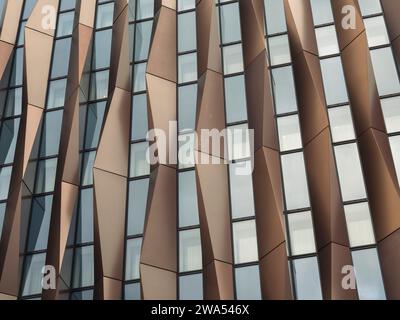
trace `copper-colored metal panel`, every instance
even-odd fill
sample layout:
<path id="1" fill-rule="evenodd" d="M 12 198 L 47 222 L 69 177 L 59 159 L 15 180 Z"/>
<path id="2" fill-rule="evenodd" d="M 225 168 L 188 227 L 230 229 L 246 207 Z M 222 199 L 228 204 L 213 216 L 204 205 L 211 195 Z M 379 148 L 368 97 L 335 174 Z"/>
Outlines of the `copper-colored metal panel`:
<path id="1" fill-rule="evenodd" d="M 0 40 L 3 42 L 7 42 L 13 45 L 16 43 L 19 25 L 19 19 L 16 17 L 20 17 L 23 8 L 24 0 L 15 0 L 13 1 L 7 1 L 7 3 L 4 14 L 4 18 L 3 23 L 1 27 L 1 33 Z"/>
<path id="2" fill-rule="evenodd" d="M 355 38 L 365 31 L 365 29 L 361 14 L 359 8 L 357 0 L 331 0 L 331 3 L 335 22 L 338 41 L 340 50 L 344 50 Z M 342 9 L 346 6 L 350 6 L 356 9 L 355 12 L 355 28 L 348 28 L 346 29 L 342 27 L 343 18 L 346 16 L 342 13 Z"/>
<path id="3" fill-rule="evenodd" d="M 351 266 L 353 265 L 349 248 L 348 246 L 342 246 L 332 242 L 319 251 L 319 260 L 322 289 L 324 299 L 335 300 L 354 300 L 358 299 L 357 289 L 343 289 L 342 282 L 345 276 L 342 272 L 344 266 Z"/>
<path id="4" fill-rule="evenodd" d="M 125 210 L 126 198 L 127 178 L 95 168 L 93 174 L 94 183 L 95 213 L 97 221 L 100 238 L 100 242 L 95 244 L 101 249 L 101 260 L 103 272 L 103 276 L 119 280 L 123 280 L 123 260 L 125 244 Z"/>
<path id="5" fill-rule="evenodd" d="M 261 53 L 266 61 L 266 49 L 265 38 L 264 3 L 263 1 L 253 0 L 239 0 L 241 20 L 242 21 L 241 26 L 243 42 L 243 58 L 245 67 L 249 66 Z"/>
<path id="6" fill-rule="evenodd" d="M 103 280 L 104 300 L 121 300 L 122 287 L 122 283 L 121 281 L 105 277 Z"/>
<path id="7" fill-rule="evenodd" d="M 3 41 L 0 41 L 0 57 L 1 55 L 0 64 L 0 79 L 2 79 L 7 66 L 12 55 L 13 50 L 14 46 L 10 44 Z"/>
<path id="8" fill-rule="evenodd" d="M 159 7 L 164 6 L 170 9 L 175 10 L 176 10 L 176 0 L 155 0 L 155 12 L 156 12 L 161 8 Z"/>
<path id="9" fill-rule="evenodd" d="M 288 263 L 285 243 L 282 243 L 268 254 L 260 260 L 260 276 L 262 295 L 263 299 L 272 300 L 292 300 L 293 296 L 290 279 Z"/>
<path id="10" fill-rule="evenodd" d="M 196 170 L 198 201 L 203 250 L 203 265 L 207 265 L 214 260 L 222 261 L 228 263 L 232 263 L 231 223 L 230 219 L 229 202 L 228 170 L 227 165 L 221 164 L 197 164 Z M 214 196 L 218 194 L 218 197 Z"/>
<path id="11" fill-rule="evenodd" d="M 246 90 L 249 128 L 254 130 L 254 146 L 255 152 L 264 146 L 272 149 L 279 150 L 278 136 L 277 132 L 272 94 L 271 81 L 270 74 L 268 70 L 266 56 L 264 51 L 257 56 L 245 69 Z M 247 38 L 243 38 L 244 43 L 246 43 Z"/>
<path id="12" fill-rule="evenodd" d="M 147 211 L 141 257 L 141 263 L 175 272 L 177 271 L 177 231 L 176 233 L 177 221 L 176 186 L 176 169 L 161 165 L 156 168 L 152 174 L 148 198 Z"/>
<path id="13" fill-rule="evenodd" d="M 332 148 L 329 129 L 326 129 L 317 136 L 305 147 L 304 151 L 307 175 L 309 187 L 311 204 L 313 211 L 313 217 L 315 228 L 317 247 L 319 249 L 325 247 L 328 243 L 333 242 L 349 247 L 349 243 L 344 212 L 336 169 L 335 161 Z"/>
<path id="14" fill-rule="evenodd" d="M 43 8 L 47 6 L 53 7 L 55 14 L 58 10 L 60 0 L 37 0 L 37 1 L 26 24 L 25 34 L 29 29 L 36 30 L 44 35 L 48 34 L 46 35 L 53 37 L 55 32 L 55 28 L 49 27 L 48 22 L 43 19 L 44 17 L 43 12 Z M 40 49 L 45 49 L 38 44 L 37 45 L 36 50 L 40 51 Z"/>
<path id="15" fill-rule="evenodd" d="M 310 30 L 314 30 L 311 8 L 309 0 L 285 0 L 284 2 L 286 19 L 290 44 L 291 54 L 293 59 L 303 51 L 307 51 L 318 56 L 318 51 L 314 32 L 310 32 Z"/>
<path id="16" fill-rule="evenodd" d="M 219 148 L 213 149 L 212 138 L 202 134 L 202 130 L 218 130 L 220 133 L 225 127 L 225 116 L 223 90 L 223 79 L 222 75 L 208 69 L 199 80 L 198 85 L 197 114 L 196 129 L 198 137 L 200 137 L 197 142 L 196 146 L 199 151 L 216 157 L 220 157 L 226 159 L 229 157 L 225 152 L 225 143 L 224 139 L 219 139 L 218 142 L 220 143 Z"/>
<path id="17" fill-rule="evenodd" d="M 205 269 L 203 271 L 204 293 L 204 300 L 234 300 L 233 269 L 231 264 L 222 262 L 217 260 L 215 260 L 203 268 Z"/>
<path id="18" fill-rule="evenodd" d="M 17 300 L 17 297 L 9 295 L 3 294 L 0 293 L 0 300 L 4 301 Z"/>
<path id="19" fill-rule="evenodd" d="M 299 116 L 301 124 L 303 144 L 306 145 L 325 129 L 327 129 L 329 125 L 328 117 L 326 109 L 324 92 L 319 57 L 309 53 L 306 51 L 302 51 L 293 61 L 294 78 L 298 94 Z"/>
<path id="20" fill-rule="evenodd" d="M 381 0 L 381 3 L 383 10 L 385 18 L 386 25 L 390 40 L 393 41 L 400 36 L 400 20 L 398 16 L 398 12 L 400 12 L 400 3 L 399 1 L 387 0 Z"/>
<path id="21" fill-rule="evenodd" d="M 177 75 L 176 68 L 176 13 L 175 11 L 169 8 L 162 6 L 155 17 L 153 36 L 147 67 L 147 72 L 155 76 L 168 80 L 175 83 Z"/>
<path id="22" fill-rule="evenodd" d="M 26 84 L 25 82 L 29 104 L 42 108 L 44 108 L 46 99 L 47 85 L 52 55 L 53 41 L 52 37 L 39 31 L 28 28 L 25 28 L 25 61 L 26 71 L 24 74 L 26 77 Z"/>
<path id="23" fill-rule="evenodd" d="M 354 120 L 354 123 L 357 135 L 361 134 L 367 129 L 372 127 L 381 131 L 385 131 L 384 123 L 377 87 L 376 88 L 374 73 L 367 42 L 366 33 L 364 32 L 355 39 L 342 53 L 342 61 Z"/>
<path id="24" fill-rule="evenodd" d="M 143 264 L 141 264 L 140 269 L 142 288 L 142 300 L 177 300 L 177 286 L 176 273 L 166 270 Z"/>
<path id="25" fill-rule="evenodd" d="M 197 46 L 198 50 L 197 54 L 198 68 L 198 73 L 201 77 L 208 69 L 218 73 L 222 73 L 221 52 L 219 45 L 220 41 L 219 37 L 218 14 L 214 0 L 203 0 L 198 2 L 196 6 L 197 39 Z"/>
<path id="26" fill-rule="evenodd" d="M 359 145 L 365 176 L 366 187 L 367 187 L 374 226 L 377 241 L 381 241 L 396 230 L 400 228 L 400 192 L 396 172 L 394 166 L 389 143 L 386 133 L 374 129 L 370 129 L 363 134 L 359 139 Z"/>
<path id="27" fill-rule="evenodd" d="M 378 246 L 381 268 L 383 274 L 385 275 L 384 280 L 385 289 L 388 299 L 396 300 L 400 300 L 400 293 L 399 289 L 400 285 L 400 278 L 399 273 L 394 270 L 399 270 L 400 262 L 400 257 L 399 253 L 400 245 L 400 230 L 397 230 L 379 243 Z"/>
<path id="28" fill-rule="evenodd" d="M 324 254 L 324 250 L 338 244 L 343 246 L 341 258 L 351 262 L 351 258 L 344 211 L 330 133 L 321 71 L 311 9 L 309 0 L 296 1 L 285 0 L 285 13 L 288 25 L 288 34 L 291 45 L 291 51 L 293 63 L 294 79 L 296 88 L 302 139 L 304 146 L 305 164 L 316 239 L 317 252 L 325 258 L 321 263 L 320 268 L 323 273 L 321 280 L 323 295 L 325 299 L 349 299 L 348 293 L 343 290 L 339 290 L 340 284 L 337 280 L 338 266 L 332 267 L 332 264 L 341 263 L 336 259 L 331 263 Z"/>
<path id="29" fill-rule="evenodd" d="M 176 162 L 172 153 L 175 153 L 177 149 L 177 136 L 176 132 L 170 130 L 170 125 L 172 122 L 177 120 L 176 95 L 176 83 L 154 76 L 151 74 L 147 73 L 146 77 L 148 97 L 148 106 L 149 128 L 154 128 L 166 134 L 166 159 L 160 156 L 159 164 L 176 166 Z M 163 148 L 160 144 L 159 148 Z"/>
<path id="30" fill-rule="evenodd" d="M 262 148 L 256 152 L 255 156 L 253 178 L 255 208 L 256 214 L 256 220 L 259 256 L 262 258 L 282 243 L 286 241 L 285 234 L 285 229 L 283 213 L 282 192 L 281 186 L 280 165 L 280 159 L 279 152 L 275 150 L 266 148 Z M 284 258 L 287 263 L 287 256 Z"/>
<path id="31" fill-rule="evenodd" d="M 129 64 L 131 59 L 129 56 L 129 45 L 128 16 L 128 9 L 126 0 L 124 0 L 125 6 L 123 11 L 118 16 L 113 25 L 113 35 L 111 55 L 110 77 L 109 86 L 109 93 L 116 87 L 122 90 L 129 92 L 131 91 L 131 69 Z M 118 6 L 118 0 L 115 5 Z"/>
<path id="32" fill-rule="evenodd" d="M 131 102 L 131 96 L 129 92 L 119 89 L 121 88 L 116 87 L 113 93 L 105 122 L 101 136 L 94 167 L 126 177 L 128 174 L 129 145 L 130 125 L 130 110 L 129 106 Z"/>
<path id="33" fill-rule="evenodd" d="M 83 0 L 85 1 L 80 0 L 79 5 L 76 6 L 77 10 L 76 9 L 79 19 L 80 20 L 74 20 L 78 23 L 83 26 L 88 26 L 89 28 L 93 28 L 94 24 L 95 15 L 96 9 L 96 4 L 97 0 Z"/>

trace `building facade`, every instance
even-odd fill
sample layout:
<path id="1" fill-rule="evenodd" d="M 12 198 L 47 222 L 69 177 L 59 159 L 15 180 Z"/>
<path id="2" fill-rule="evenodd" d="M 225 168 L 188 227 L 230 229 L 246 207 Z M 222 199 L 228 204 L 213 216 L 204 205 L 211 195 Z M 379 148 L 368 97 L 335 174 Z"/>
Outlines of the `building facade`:
<path id="1" fill-rule="evenodd" d="M 168 299 L 172 300 L 291 299 L 400 299 L 400 127 L 400 37 L 400 1 L 389 0 L 0 0 L 0 299 L 51 300 Z M 204 129 L 245 133 L 228 135 L 222 146 L 210 150 L 207 141 L 197 138 Z M 164 155 L 159 151 L 157 161 L 149 163 L 147 150 L 169 146 Z M 156 130 L 170 133 L 173 126 L 172 134 L 151 136 Z M 202 163 L 199 159 L 212 159 L 212 163 Z"/>

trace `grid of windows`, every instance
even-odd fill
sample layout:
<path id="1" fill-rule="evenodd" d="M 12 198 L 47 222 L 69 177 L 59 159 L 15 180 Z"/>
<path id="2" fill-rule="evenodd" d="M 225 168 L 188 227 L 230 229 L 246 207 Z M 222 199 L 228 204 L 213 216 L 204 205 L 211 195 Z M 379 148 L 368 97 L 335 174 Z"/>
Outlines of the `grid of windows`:
<path id="1" fill-rule="evenodd" d="M 193 146 L 191 143 L 189 155 L 186 159 L 180 158 L 178 174 L 178 249 L 179 263 L 178 292 L 180 300 L 201 300 L 203 296 L 202 257 L 196 182 L 193 153 Z M 197 101 L 197 65 L 196 22 L 195 1 L 178 1 L 177 28 L 177 38 L 178 86 L 177 91 L 178 133 L 178 147 L 188 143 L 194 137 Z"/>
<path id="2" fill-rule="evenodd" d="M 70 300 L 93 300 L 94 272 L 94 262 L 93 205 L 94 201 L 93 178 L 93 168 L 107 104 L 109 72 L 110 67 L 111 47 L 114 5 L 114 1 L 97 0 L 93 39 L 93 44 L 90 63 L 87 70 L 83 76 L 82 93 L 80 97 L 80 108 L 79 112 L 80 118 L 79 146 L 80 154 L 80 185 L 78 203 L 68 241 L 67 254 L 72 255 L 72 266 L 70 286 L 71 290 Z M 85 87 L 85 77 L 87 82 L 87 87 Z"/>
<path id="3" fill-rule="evenodd" d="M 385 295 L 377 252 L 375 239 L 361 165 L 352 117 L 351 108 L 349 104 L 343 70 L 330 1 L 313 0 L 311 2 L 317 42 L 320 59 L 332 138 L 346 221 L 358 289 L 359 299 L 385 299 Z M 382 16 L 375 15 L 364 18 L 367 34 L 368 42 L 370 46 L 382 45 L 387 37 Z M 369 1 L 368 6 L 370 8 L 371 3 L 380 8 L 379 1 Z M 362 12 L 364 14 L 366 2 L 360 1 Z M 377 12 L 382 12 L 379 8 Z"/>
<path id="4" fill-rule="evenodd" d="M 220 42 L 223 66 L 224 89 L 226 122 L 229 165 L 229 182 L 231 217 L 233 244 L 234 272 L 235 298 L 240 300 L 253 299 L 261 299 L 261 294 L 258 251 L 252 179 L 252 168 L 250 156 L 250 138 L 247 131 L 248 125 L 246 94 L 245 86 L 240 18 L 238 1 L 220 1 L 217 5 L 219 15 L 220 37 Z"/>
<path id="5" fill-rule="evenodd" d="M 130 59 L 133 72 L 132 90 L 131 119 L 131 134 L 130 141 L 131 145 L 130 160 L 130 176 L 128 186 L 127 222 L 126 231 L 125 275 L 124 296 L 125 300 L 141 300 L 140 283 L 140 272 L 139 272 L 141 249 L 144 230 L 144 225 L 150 177 L 150 167 L 146 160 L 146 151 L 149 144 L 147 140 L 148 123 L 147 106 L 147 97 L 145 76 L 153 25 L 154 13 L 154 1 L 147 0 L 129 1 L 129 19 Z"/>
<path id="6" fill-rule="evenodd" d="M 284 196 L 285 214 L 288 240 L 287 245 L 293 287 L 296 299 L 322 299 L 318 262 L 316 251 L 313 222 L 306 175 L 296 96 L 286 24 L 283 0 L 264 0 L 266 21 L 266 38 L 269 55 L 270 71 L 271 75 L 281 156 L 281 162 Z"/>
<path id="7" fill-rule="evenodd" d="M 75 1 L 62 0 L 58 9 L 57 23 L 49 79 L 46 104 L 41 123 L 30 158 L 27 171 L 28 177 L 25 181 L 32 194 L 32 198 L 24 199 L 25 204 L 30 207 L 27 234 L 25 245 L 23 273 L 20 295 L 25 298 L 39 298 L 42 290 L 41 285 L 41 269 L 45 263 L 55 182 L 62 121 L 70 52 L 72 37 L 73 22 L 75 13 Z M 24 10 L 23 19 L 30 16 L 25 10 L 32 10 L 35 3 L 31 1 L 26 1 Z M 21 23 L 21 27 L 25 26 L 26 19 Z"/>

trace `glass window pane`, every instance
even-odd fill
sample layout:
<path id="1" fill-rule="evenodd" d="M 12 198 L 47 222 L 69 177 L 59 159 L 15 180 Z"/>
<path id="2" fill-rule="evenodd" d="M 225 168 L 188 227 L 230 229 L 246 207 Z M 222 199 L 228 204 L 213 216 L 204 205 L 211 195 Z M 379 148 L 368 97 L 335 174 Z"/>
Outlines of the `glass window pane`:
<path id="1" fill-rule="evenodd" d="M 400 131 L 400 97 L 391 97 L 393 98 L 389 98 L 383 99 L 381 100 L 381 104 L 385 120 L 386 128 L 388 133 L 390 133 Z"/>
<path id="2" fill-rule="evenodd" d="M 312 16 L 313 14 L 314 25 L 319 25 L 323 24 L 332 23 L 334 22 L 332 10 L 331 5 L 331 1 L 329 0 L 311 0 Z"/>
<path id="3" fill-rule="evenodd" d="M 146 83 L 145 79 L 146 71 L 147 64 L 145 63 L 138 63 L 140 64 L 136 64 L 134 68 L 134 92 L 137 92 L 146 90 Z"/>
<path id="4" fill-rule="evenodd" d="M 23 16 L 22 14 L 22 19 L 24 19 L 24 20 L 29 18 L 37 2 L 37 0 L 26 0 L 24 5 Z"/>
<path id="5" fill-rule="evenodd" d="M 196 53 L 192 53 L 190 54 L 180 55 L 178 58 L 178 81 L 179 83 L 183 83 L 197 80 L 197 55 Z"/>
<path id="6" fill-rule="evenodd" d="M 59 11 L 64 11 L 68 10 L 75 9 L 76 4 L 76 0 L 61 0 L 60 7 Z"/>
<path id="7" fill-rule="evenodd" d="M 88 246 L 84 247 L 76 248 L 75 254 L 74 267 L 73 288 L 76 288 L 92 286 L 94 283 L 94 250 L 93 246 Z"/>
<path id="8" fill-rule="evenodd" d="M 124 290 L 124 300 L 141 300 L 141 292 L 140 283 L 131 283 L 133 284 L 129 284 L 125 285 Z"/>
<path id="9" fill-rule="evenodd" d="M 321 60 L 321 68 L 324 86 L 325 91 L 326 101 L 328 105 L 332 105 L 342 103 L 344 103 L 348 101 L 346 85 L 343 70 L 341 61 L 339 56 L 334 58 L 324 59 Z"/>
<path id="10" fill-rule="evenodd" d="M 238 3 L 224 5 L 220 7 L 221 17 L 221 35 L 223 44 L 242 40 L 241 39 L 239 7 Z"/>
<path id="11" fill-rule="evenodd" d="M 108 94 L 109 72 L 107 69 L 106 71 L 102 71 L 93 73 L 92 75 L 90 93 L 90 98 L 91 100 L 95 100 L 107 98 Z"/>
<path id="12" fill-rule="evenodd" d="M 316 251 L 315 244 L 313 226 L 311 212 L 304 212 L 300 213 L 292 213 L 287 216 L 290 236 L 291 254 L 294 255 L 299 255 L 312 253 Z"/>
<path id="13" fill-rule="evenodd" d="M 378 46 L 380 45 L 389 44 L 389 39 L 386 28 L 383 16 L 377 16 L 379 17 L 375 17 L 364 19 L 364 23 L 365 25 L 368 43 L 369 47 Z"/>
<path id="14" fill-rule="evenodd" d="M 291 62 L 291 58 L 289 45 L 288 36 L 286 35 L 280 35 L 282 36 L 278 36 L 272 37 L 268 39 L 269 43 L 269 47 L 270 55 L 271 65 L 277 65 L 281 64 L 290 63 Z"/>
<path id="15" fill-rule="evenodd" d="M 14 160 L 16 145 L 19 129 L 20 119 L 13 119 L 4 121 L 1 129 L 0 138 L 0 165 L 9 164 L 13 162 Z"/>
<path id="16" fill-rule="evenodd" d="M 321 300 L 322 298 L 318 265 L 317 258 L 312 256 L 311 258 L 299 259 L 294 260 L 292 265 L 293 269 L 294 283 L 296 291 L 296 295 L 298 300 Z"/>
<path id="17" fill-rule="evenodd" d="M 190 133 L 186 134 L 180 134 L 178 138 L 179 150 L 178 154 L 179 168 L 182 169 L 194 167 L 195 158 L 194 151 L 195 137 L 194 133 Z"/>
<path id="18" fill-rule="evenodd" d="M 46 254 L 44 253 L 25 257 L 25 269 L 24 280 L 22 286 L 22 295 L 25 296 L 39 294 L 42 292 L 42 269 L 45 264 Z"/>
<path id="19" fill-rule="evenodd" d="M 178 88 L 179 102 L 178 101 L 179 109 L 179 113 L 178 117 L 179 121 L 178 125 L 179 127 L 179 132 L 190 130 L 194 130 L 196 123 L 197 98 L 197 84 L 192 84 L 194 85 L 181 86 Z"/>
<path id="20" fill-rule="evenodd" d="M 261 300 L 261 292 L 260 283 L 259 266 L 249 266 L 251 267 L 237 268 L 236 267 L 235 272 L 236 292 L 237 300 Z"/>
<path id="21" fill-rule="evenodd" d="M 238 160 L 248 158 L 251 156 L 251 152 L 253 143 L 253 136 L 248 128 L 247 123 L 242 125 L 231 126 L 227 128 L 228 153 L 230 160 Z"/>
<path id="22" fill-rule="evenodd" d="M 296 209 L 310 207 L 307 182 L 304 162 L 303 153 L 293 153 L 281 156 L 282 167 L 284 186 L 286 205 L 287 210 L 291 210 Z"/>
<path id="23" fill-rule="evenodd" d="M 31 218 L 30 222 L 28 242 L 27 250 L 31 252 L 34 251 L 46 250 L 47 248 L 49 231 L 51 214 L 53 197 L 51 196 L 44 197 L 34 198 L 32 204 Z"/>
<path id="24" fill-rule="evenodd" d="M 199 224 L 198 206 L 197 199 L 197 191 L 195 171 L 188 171 L 179 173 L 179 226 L 182 227 L 194 226 Z"/>
<path id="25" fill-rule="evenodd" d="M 380 49 L 372 50 L 370 52 L 375 76 L 379 94 L 382 96 L 383 95 L 391 94 L 400 92 L 400 85 L 397 73 L 392 51 L 390 47 Z"/>
<path id="26" fill-rule="evenodd" d="M 272 70 L 272 84 L 274 89 L 275 99 L 275 105 L 277 114 L 280 114 L 295 111 L 297 110 L 297 104 L 296 97 L 295 88 L 292 71 L 292 69 L 289 65 L 288 67 L 277 68 Z"/>
<path id="27" fill-rule="evenodd" d="M 150 165 L 147 159 L 147 151 L 149 147 L 149 143 L 148 142 L 145 142 L 141 143 L 136 143 L 131 145 L 130 174 L 131 177 L 137 177 L 147 175 L 150 173 Z"/>
<path id="28" fill-rule="evenodd" d="M 248 161 L 245 163 L 234 163 L 229 166 L 230 180 L 231 206 L 232 216 L 234 219 L 239 218 L 254 216 L 255 212 L 253 194 L 252 176 L 250 170 L 249 170 L 248 174 L 242 174 L 240 169 L 246 166 L 250 167 L 251 163 Z"/>
<path id="29" fill-rule="evenodd" d="M 87 108 L 87 117 L 85 147 L 86 149 L 97 148 L 102 127 L 106 105 L 106 102 L 101 102 L 94 104 L 90 104 Z"/>
<path id="30" fill-rule="evenodd" d="M 202 255 L 201 246 L 200 229 L 196 229 L 192 230 L 184 231 L 179 232 L 179 272 L 185 272 L 203 269 L 202 268 Z"/>
<path id="31" fill-rule="evenodd" d="M 227 123 L 232 123 L 247 120 L 247 108 L 246 97 L 244 75 L 238 76 L 225 78 L 225 97 L 226 111 Z"/>
<path id="32" fill-rule="evenodd" d="M 193 275 L 183 276 L 179 277 L 179 296 L 180 300 L 202 300 L 203 298 L 203 278 L 202 274 L 197 274 Z"/>
<path id="33" fill-rule="evenodd" d="M 267 25 L 267 30 L 269 35 L 276 33 L 282 32 L 286 31 L 286 21 L 285 16 L 284 5 L 283 0 L 264 0 Z"/>
<path id="34" fill-rule="evenodd" d="M 182 11 L 191 9 L 195 8 L 195 0 L 178 0 L 178 11 Z"/>
<path id="35" fill-rule="evenodd" d="M 280 146 L 280 151 L 286 151 L 300 148 L 302 147 L 302 143 L 298 115 L 292 115 L 294 116 L 280 117 L 277 119 L 278 123 L 278 127 Z"/>
<path id="36" fill-rule="evenodd" d="M 94 70 L 104 68 L 110 67 L 111 50 L 112 36 L 112 29 L 108 29 L 106 30 L 98 31 L 95 33 L 95 37 L 92 67 Z"/>
<path id="37" fill-rule="evenodd" d="M 363 16 L 374 14 L 381 13 L 382 11 L 380 3 L 380 0 L 358 0 L 359 5 L 361 9 L 361 12 Z"/>
<path id="38" fill-rule="evenodd" d="M 79 210 L 77 231 L 76 238 L 76 242 L 79 244 L 93 242 L 93 188 L 87 189 L 82 189 L 80 195 L 80 203 Z"/>
<path id="39" fill-rule="evenodd" d="M 48 109 L 59 108 L 63 107 L 65 102 L 65 98 L 67 82 L 67 79 L 60 79 L 62 80 L 51 81 L 49 85 L 49 89 L 46 108 Z"/>
<path id="40" fill-rule="evenodd" d="M 146 139 L 147 134 L 148 130 L 147 104 L 147 94 L 141 94 L 139 95 L 134 95 L 132 105 L 133 110 L 132 111 L 132 129 L 131 140 L 137 140 Z"/>
<path id="41" fill-rule="evenodd" d="M 106 4 L 105 4 L 98 6 L 97 13 L 96 28 L 98 29 L 100 28 L 112 26 L 113 22 L 114 2 Z"/>
<path id="42" fill-rule="evenodd" d="M 61 131 L 62 127 L 63 111 L 59 109 L 59 111 L 48 112 L 45 114 L 45 118 L 44 122 L 41 143 L 41 148 L 40 155 L 43 157 L 47 157 L 57 155 L 59 150 Z"/>
<path id="43" fill-rule="evenodd" d="M 138 20 L 153 17 L 154 13 L 154 0 L 136 0 L 137 5 L 137 9 L 136 18 Z"/>
<path id="44" fill-rule="evenodd" d="M 385 300 L 386 298 L 380 269 L 379 260 L 376 249 L 368 249 L 366 250 L 353 251 L 352 255 L 355 271 L 358 293 L 360 300 Z"/>
<path id="45" fill-rule="evenodd" d="M 346 221 L 350 242 L 351 247 L 355 247 L 365 245 L 369 245 L 375 243 L 374 231 L 373 230 L 369 208 L 367 203 L 360 203 L 358 204 L 348 205 L 344 207 L 345 211 Z"/>
<path id="46" fill-rule="evenodd" d="M 356 144 L 349 144 L 345 145 L 335 146 L 335 151 L 337 166 L 343 201 L 348 201 L 362 199 L 366 197 L 363 175 L 362 171 L 358 152 Z"/>
<path id="47" fill-rule="evenodd" d="M 73 292 L 71 296 L 71 300 L 86 301 L 92 301 L 94 296 L 94 290 L 85 290 L 83 291 Z"/>
<path id="48" fill-rule="evenodd" d="M 51 78 L 55 78 L 65 76 L 68 74 L 69 61 L 71 42 L 71 37 L 56 40 L 54 49 L 52 67 Z"/>
<path id="49" fill-rule="evenodd" d="M 57 29 L 57 37 L 71 35 L 73 30 L 74 14 L 74 12 L 67 12 L 59 15 Z"/>
<path id="50" fill-rule="evenodd" d="M 246 263 L 256 261 L 258 260 L 258 252 L 255 220 L 249 220 L 251 221 L 238 222 L 233 224 L 233 230 L 234 252 L 234 260 L 236 264 Z"/>
<path id="51" fill-rule="evenodd" d="M 8 92 L 7 96 L 7 100 L 5 112 L 3 116 L 6 117 L 10 117 L 20 115 L 22 110 L 22 88 L 18 88 L 14 89 L 10 89 Z"/>
<path id="52" fill-rule="evenodd" d="M 1 200 L 5 200 L 8 198 L 8 194 L 10 182 L 11 177 L 12 167 L 2 167 L 4 168 L 0 168 L 0 202 Z"/>
<path id="53" fill-rule="evenodd" d="M 143 234 L 146 211 L 149 183 L 149 179 L 142 179 L 140 180 L 136 180 L 129 183 L 129 189 L 128 212 L 128 225 L 127 230 L 128 236 L 138 235 Z"/>
<path id="54" fill-rule="evenodd" d="M 139 279 L 140 277 L 140 259 L 142 242 L 142 238 L 137 238 L 139 239 L 131 239 L 127 241 L 126 256 L 125 276 L 125 280 L 132 280 Z"/>
<path id="55" fill-rule="evenodd" d="M 83 186 L 92 185 L 93 183 L 93 168 L 96 155 L 96 152 L 87 152 L 85 153 L 84 154 L 83 166 L 82 173 L 82 184 Z"/>
<path id="56" fill-rule="evenodd" d="M 337 107 L 328 109 L 330 123 L 333 142 L 339 142 L 348 140 L 355 139 L 355 134 L 353 126 L 351 111 L 349 106 L 345 106 L 341 107 Z"/>
<path id="57" fill-rule="evenodd" d="M 14 62 L 11 75 L 10 82 L 10 86 L 18 86 L 22 85 L 23 75 L 23 71 L 24 61 L 23 63 L 24 49 L 22 48 L 17 48 L 15 52 Z"/>
<path id="58" fill-rule="evenodd" d="M 146 22 L 137 23 L 136 26 L 135 50 L 135 61 L 146 60 L 148 57 L 150 45 L 151 35 L 152 33 L 153 21 L 144 21 Z"/>
<path id="59" fill-rule="evenodd" d="M 330 26 L 317 28 L 315 29 L 318 48 L 319 54 L 320 56 L 324 56 L 339 53 L 339 48 L 336 33 L 335 26 Z"/>
<path id="60" fill-rule="evenodd" d="M 389 140 L 391 148 L 393 159 L 397 175 L 398 179 L 400 178 L 400 136 L 391 136 L 393 137 L 389 137 Z"/>
<path id="61" fill-rule="evenodd" d="M 178 52 L 182 52 L 186 51 L 195 50 L 196 48 L 196 16 L 194 11 L 187 13 L 178 15 Z"/>
<path id="62" fill-rule="evenodd" d="M 36 180 L 36 193 L 45 193 L 54 191 L 55 179 L 57 164 L 57 159 L 51 159 L 47 160 L 43 160 L 39 162 L 38 167 L 38 172 Z"/>
<path id="63" fill-rule="evenodd" d="M 223 47 L 224 72 L 224 74 L 229 74 L 241 72 L 243 71 L 243 65 L 242 48 L 241 44 L 236 44 L 238 45 L 232 45 Z"/>

